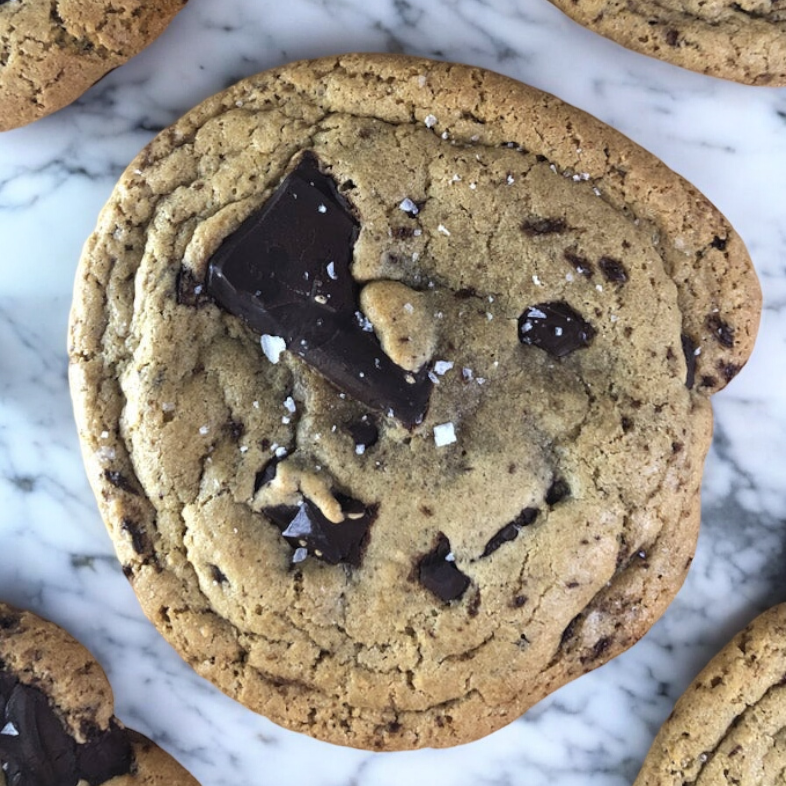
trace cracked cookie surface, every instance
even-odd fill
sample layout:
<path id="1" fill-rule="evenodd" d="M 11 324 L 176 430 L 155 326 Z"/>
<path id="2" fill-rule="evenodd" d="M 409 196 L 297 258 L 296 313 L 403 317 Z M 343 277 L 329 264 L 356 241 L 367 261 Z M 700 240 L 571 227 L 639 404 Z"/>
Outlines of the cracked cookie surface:
<path id="1" fill-rule="evenodd" d="M 122 64 L 158 37 L 188 0 L 35 0 L 4 0 L 0 5 L 0 132 L 22 126 L 51 113 L 71 103 L 108 72 Z"/>
<path id="2" fill-rule="evenodd" d="M 786 670 L 786 605 L 779 605 L 763 613 L 733 639 L 701 672 L 678 701 L 656 738 L 634 786 L 724 786 L 730 784 L 753 786 L 782 783 L 786 766 L 786 686 L 783 681 Z"/>
<path id="3" fill-rule="evenodd" d="M 696 190 L 626 138 L 551 96 L 482 69 L 396 56 L 359 55 L 297 63 L 247 79 L 202 104 L 153 141 L 127 169 L 85 247 L 78 274 L 70 328 L 71 387 L 87 471 L 120 559 L 148 616 L 193 667 L 243 703 L 288 727 L 338 743 L 380 750 L 452 745 L 479 737 L 513 720 L 543 696 L 634 644 L 664 610 L 685 577 L 697 536 L 701 471 L 711 432 L 710 394 L 724 386 L 746 362 L 758 323 L 759 287 L 741 241 L 726 221 Z M 353 312 L 352 341 L 373 341 L 370 369 L 396 367 L 428 393 L 426 410 L 397 414 L 398 398 L 381 405 L 375 389 L 355 380 L 332 328 Z M 344 231 L 322 231 L 335 212 Z M 297 234 L 310 251 L 298 258 Z M 294 231 L 281 229 L 293 209 Z"/>
<path id="4" fill-rule="evenodd" d="M 141 786 L 198 786 L 197 781 L 164 751 L 142 735 L 123 726 L 114 715 L 112 690 L 101 667 L 87 650 L 61 628 L 28 612 L 0 603 L 0 780 L 1 784 L 33 784 L 37 786 Z"/>
<path id="5" fill-rule="evenodd" d="M 554 5 L 581 24 L 631 49 L 698 72 L 747 84 L 779 86 L 786 84 L 786 2 L 782 0 L 741 0 L 735 3 L 728 0 L 550 0 Z"/>

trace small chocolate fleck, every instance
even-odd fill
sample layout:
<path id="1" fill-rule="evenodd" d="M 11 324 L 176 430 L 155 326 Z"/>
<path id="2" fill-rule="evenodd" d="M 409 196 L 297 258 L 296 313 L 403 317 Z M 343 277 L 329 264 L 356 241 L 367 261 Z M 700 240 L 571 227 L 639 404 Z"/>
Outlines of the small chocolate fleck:
<path id="1" fill-rule="evenodd" d="M 343 563 L 355 566 L 360 565 L 370 526 L 376 518 L 378 507 L 374 505 L 368 506 L 345 495 L 335 494 L 345 516 L 343 522 L 335 523 L 326 518 L 315 504 L 307 498 L 297 506 L 273 506 L 263 509 L 263 513 L 281 530 L 281 534 L 296 551 L 297 556 L 300 549 L 305 549 L 306 553 L 332 565 Z"/>
<path id="2" fill-rule="evenodd" d="M 396 365 L 382 349 L 377 336 L 359 323 L 359 287 L 352 276 L 350 267 L 359 227 L 349 205 L 331 177 L 321 171 L 315 154 L 307 152 L 263 207 L 247 219 L 234 234 L 227 238 L 208 263 L 207 290 L 225 310 L 244 320 L 255 333 L 281 338 L 287 350 L 299 357 L 345 393 L 374 410 L 397 419 L 410 429 L 424 419 L 433 385 L 426 367 L 413 374 Z"/>
<path id="3" fill-rule="evenodd" d="M 592 264 L 588 259 L 570 250 L 565 250 L 564 257 L 574 268 L 579 274 L 587 278 L 592 278 L 594 271 Z"/>
<path id="4" fill-rule="evenodd" d="M 728 238 L 722 238 L 716 235 L 711 243 L 711 246 L 716 249 L 721 251 L 725 251 L 727 246 Z"/>
<path id="5" fill-rule="evenodd" d="M 732 363 L 724 363 L 723 361 L 719 361 L 717 365 L 718 369 L 726 382 L 730 382 L 739 372 L 741 369 L 740 365 Z"/>
<path id="6" fill-rule="evenodd" d="M 505 543 L 516 539 L 521 529 L 533 523 L 537 517 L 539 512 L 537 508 L 528 507 L 523 509 L 519 515 L 513 520 L 500 529 L 487 543 L 481 556 L 486 557 L 496 551 Z"/>
<path id="7" fill-rule="evenodd" d="M 581 656 L 580 661 L 584 664 L 594 662 L 603 656 L 609 649 L 613 641 L 611 637 L 606 637 L 604 636 L 595 643 L 590 653 Z"/>
<path id="8" fill-rule="evenodd" d="M 534 236 L 564 233 L 569 228 L 565 220 L 561 218 L 547 218 L 532 216 L 524 219 L 520 227 L 522 232 L 528 236 Z"/>
<path id="9" fill-rule="evenodd" d="M 123 518 L 121 524 L 121 530 L 128 533 L 130 537 L 132 546 L 135 552 L 139 555 L 148 555 L 152 551 L 146 534 L 139 524 L 128 518 Z"/>
<path id="10" fill-rule="evenodd" d="M 454 298 L 461 300 L 465 300 L 474 297 L 479 297 L 477 291 L 471 287 L 461 288 L 454 292 Z"/>
<path id="11" fill-rule="evenodd" d="M 220 584 L 228 583 L 228 577 L 224 573 L 216 564 L 211 564 L 207 567 L 209 567 L 212 577 L 213 581 Z"/>
<path id="12" fill-rule="evenodd" d="M 103 471 L 105 479 L 114 486 L 119 489 L 138 496 L 139 492 L 123 474 L 118 471 L 108 470 Z"/>
<path id="13" fill-rule="evenodd" d="M 528 601 L 528 597 L 524 595 L 518 595 L 513 598 L 512 605 L 516 608 L 520 608 L 524 606 Z"/>
<path id="14" fill-rule="evenodd" d="M 539 303 L 526 309 L 519 318 L 518 323 L 519 339 L 523 344 L 535 346 L 545 351 L 553 357 L 559 358 L 590 345 L 596 333 L 594 328 L 566 303 L 557 301 L 548 303 Z"/>
<path id="15" fill-rule="evenodd" d="M 604 256 L 598 262 L 598 266 L 608 282 L 622 284 L 628 282 L 628 273 L 622 262 L 613 258 Z"/>
<path id="16" fill-rule="evenodd" d="M 717 314 L 713 313 L 707 316 L 706 325 L 716 340 L 723 346 L 727 348 L 733 348 L 734 344 L 734 329 L 724 321 L 717 315 Z"/>
<path id="17" fill-rule="evenodd" d="M 555 478 L 553 481 L 546 494 L 545 501 L 551 507 L 552 507 L 571 495 L 570 485 L 562 478 Z"/>
<path id="18" fill-rule="evenodd" d="M 460 598 L 469 586 L 471 580 L 455 565 L 455 560 L 450 558 L 452 554 L 449 540 L 441 531 L 437 537 L 437 541 L 433 550 L 422 557 L 418 564 L 418 576 L 421 584 L 445 603 Z"/>
<path id="19" fill-rule="evenodd" d="M 574 617 L 563 631 L 560 641 L 560 647 L 564 647 L 575 635 L 577 627 L 581 621 L 581 614 Z"/>
<path id="20" fill-rule="evenodd" d="M 176 280 L 176 300 L 178 304 L 194 308 L 199 308 L 204 306 L 211 302 L 211 298 L 208 295 L 204 283 L 200 281 L 196 278 L 191 270 L 185 267 L 181 267 Z"/>
<path id="21" fill-rule="evenodd" d="M 679 43 L 679 31 L 674 28 L 669 28 L 666 33 L 665 39 L 668 45 L 673 47 L 677 47 Z"/>
<path id="22" fill-rule="evenodd" d="M 682 334 L 681 339 L 682 347 L 686 363 L 686 376 L 685 385 L 689 390 L 693 388 L 695 382 L 696 362 L 696 346 L 690 335 Z"/>

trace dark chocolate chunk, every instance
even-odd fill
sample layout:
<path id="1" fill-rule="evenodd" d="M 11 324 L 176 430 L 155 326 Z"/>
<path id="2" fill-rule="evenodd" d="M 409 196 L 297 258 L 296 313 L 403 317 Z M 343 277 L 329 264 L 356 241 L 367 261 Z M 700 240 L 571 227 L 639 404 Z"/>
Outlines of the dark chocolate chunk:
<path id="1" fill-rule="evenodd" d="M 347 424 L 345 427 L 353 439 L 356 448 L 356 452 L 362 453 L 377 443 L 379 436 L 379 430 L 376 424 L 370 415 L 366 414 L 357 420 Z"/>
<path id="2" fill-rule="evenodd" d="M 716 249 L 721 251 L 725 251 L 728 242 L 727 238 L 722 238 L 718 236 L 714 236 L 711 246 Z"/>
<path id="3" fill-rule="evenodd" d="M 335 494 L 345 516 L 341 523 L 333 523 L 324 516 L 317 506 L 307 499 L 297 506 L 275 506 L 263 509 L 263 513 L 281 530 L 281 534 L 296 551 L 292 561 L 299 562 L 308 555 L 312 555 L 332 565 L 345 563 L 359 567 L 370 526 L 376 517 L 377 505 L 368 506 L 345 495 Z"/>
<path id="4" fill-rule="evenodd" d="M 668 45 L 673 47 L 677 47 L 679 43 L 679 31 L 674 28 L 669 28 L 666 32 L 666 41 Z"/>
<path id="5" fill-rule="evenodd" d="M 243 319 L 256 333 L 282 338 L 288 350 L 302 358 L 338 388 L 374 410 L 396 418 L 410 428 L 421 422 L 427 409 L 432 386 L 426 366 L 414 375 L 397 366 L 386 354 L 359 310 L 359 291 L 350 271 L 354 244 L 358 234 L 358 224 L 332 178 L 320 171 L 316 157 L 308 152 L 262 208 L 250 217 L 223 243 L 208 265 L 207 290 L 225 310 Z"/>
<path id="6" fill-rule="evenodd" d="M 554 506 L 569 496 L 571 492 L 568 483 L 562 478 L 555 478 L 553 481 L 546 494 L 545 501 L 550 506 Z"/>
<path id="7" fill-rule="evenodd" d="M 710 331 L 715 339 L 723 346 L 727 348 L 733 348 L 734 344 L 734 329 L 724 321 L 715 313 L 708 315 L 706 322 L 707 327 Z"/>
<path id="8" fill-rule="evenodd" d="M 692 389 L 695 383 L 696 361 L 696 346 L 693 340 L 687 334 L 682 334 L 681 339 L 682 347 L 686 363 L 686 379 L 685 384 L 688 389 Z"/>
<path id="9" fill-rule="evenodd" d="M 502 528 L 488 541 L 481 556 L 486 557 L 497 550 L 505 543 L 514 540 L 518 535 L 522 528 L 533 523 L 537 517 L 539 511 L 535 508 L 528 507 L 523 509 L 517 517 Z"/>
<path id="10" fill-rule="evenodd" d="M 530 236 L 546 235 L 563 233 L 569 228 L 565 220 L 561 218 L 545 218 L 533 216 L 524 220 L 521 225 L 521 229 L 524 234 Z"/>
<path id="11" fill-rule="evenodd" d="M 10 786 L 75 786 L 81 779 L 95 786 L 131 771 L 133 760 L 131 746 L 125 731 L 113 722 L 107 731 L 91 730 L 85 743 L 79 744 L 68 734 L 43 692 L 36 688 L 22 683 L 12 674 L 0 671 L 0 758 L 6 783 Z"/>
<path id="12" fill-rule="evenodd" d="M 537 304 L 526 309 L 518 319 L 519 339 L 521 343 L 539 347 L 555 358 L 563 357 L 590 344 L 596 333 L 594 328 L 566 303 L 558 301 Z"/>
<path id="13" fill-rule="evenodd" d="M 452 556 L 449 539 L 442 533 L 438 533 L 437 542 L 433 550 L 421 558 L 418 565 L 418 575 L 420 583 L 440 599 L 447 602 L 460 598 L 469 586 L 470 580 L 456 565 Z"/>
<path id="14" fill-rule="evenodd" d="M 605 256 L 598 261 L 598 265 L 606 280 L 612 283 L 626 283 L 628 279 L 628 273 L 621 261 Z"/>

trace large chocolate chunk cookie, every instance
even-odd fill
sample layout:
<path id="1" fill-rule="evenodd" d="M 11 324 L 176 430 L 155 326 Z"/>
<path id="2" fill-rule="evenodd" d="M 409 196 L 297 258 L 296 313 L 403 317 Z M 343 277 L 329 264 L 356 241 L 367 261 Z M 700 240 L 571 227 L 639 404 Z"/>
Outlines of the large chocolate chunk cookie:
<path id="1" fill-rule="evenodd" d="M 86 246 L 77 279 L 70 338 L 72 391 L 88 474 L 127 575 L 152 621 L 195 668 L 240 701 L 286 726 L 338 743 L 382 749 L 451 745 L 481 736 L 511 721 L 543 696 L 633 644 L 664 610 L 684 578 L 696 543 L 702 466 L 712 430 L 709 396 L 738 373 L 751 349 L 759 313 L 759 288 L 742 243 L 727 222 L 695 189 L 621 135 L 550 96 L 481 69 L 394 56 L 361 55 L 299 63 L 249 78 L 203 104 L 157 138 L 127 169 Z"/>
<path id="2" fill-rule="evenodd" d="M 185 5 L 187 0 L 17 0 L 0 0 L 0 132 L 22 126 L 62 108 L 76 99 L 109 71 L 125 62 L 160 35 L 172 19 Z"/>
<path id="3" fill-rule="evenodd" d="M 124 727 L 114 716 L 112 690 L 100 666 L 85 648 L 59 627 L 34 615 L 0 603 L 0 783 L 4 786 L 167 786 L 198 786 L 197 782 L 168 754 L 142 735 Z"/>
<path id="4" fill-rule="evenodd" d="M 701 73 L 753 85 L 786 85 L 786 0 L 636 0 L 550 0 L 553 4 L 581 24 L 631 49 Z"/>
<path id="5" fill-rule="evenodd" d="M 786 605 L 779 605 L 762 614 L 736 636 L 702 671 L 679 700 L 657 736 L 634 786 L 683 786 L 690 783 L 699 786 L 760 786 L 783 783 L 786 766 L 786 680 Z"/>

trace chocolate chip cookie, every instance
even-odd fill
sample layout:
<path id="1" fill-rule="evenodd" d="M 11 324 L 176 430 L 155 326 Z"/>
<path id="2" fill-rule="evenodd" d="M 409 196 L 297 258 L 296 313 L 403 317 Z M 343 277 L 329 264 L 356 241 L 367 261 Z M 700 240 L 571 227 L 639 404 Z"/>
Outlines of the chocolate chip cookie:
<path id="1" fill-rule="evenodd" d="M 26 0 L 0 0 L 0 132 L 22 126 L 70 104 L 107 73 L 136 54 L 160 35 L 187 0 Z"/>
<path id="2" fill-rule="evenodd" d="M 743 244 L 725 219 L 694 188 L 615 131 L 551 96 L 482 69 L 398 56 L 359 55 L 297 63 L 244 80 L 202 104 L 161 135 L 127 168 L 80 260 L 70 328 L 71 386 L 88 474 L 121 562 L 147 614 L 189 663 L 239 701 L 286 726 L 334 742 L 378 750 L 446 746 L 477 738 L 512 721 L 540 698 L 632 645 L 667 607 L 691 563 L 699 520 L 699 484 L 711 430 L 710 396 L 735 376 L 749 356 L 758 320 L 760 292 Z"/>
<path id="3" fill-rule="evenodd" d="M 628 48 L 698 72 L 751 85 L 786 85 L 786 2 L 782 0 L 649 0 L 550 0 L 553 4 L 578 22 Z"/>
<path id="4" fill-rule="evenodd" d="M 34 615 L 0 603 L 0 783 L 4 786 L 81 786 L 85 784 L 115 786 L 198 786 L 197 782 L 169 755 L 142 735 L 124 727 L 114 716 L 112 690 L 100 666 L 85 648 L 59 627 Z"/>
<path id="5" fill-rule="evenodd" d="M 760 786 L 782 782 L 786 761 L 784 746 L 784 730 L 786 726 L 786 605 L 779 605 L 762 614 L 732 640 L 703 670 L 679 700 L 655 740 L 634 786 L 682 786 L 687 783 L 703 786 Z"/>

